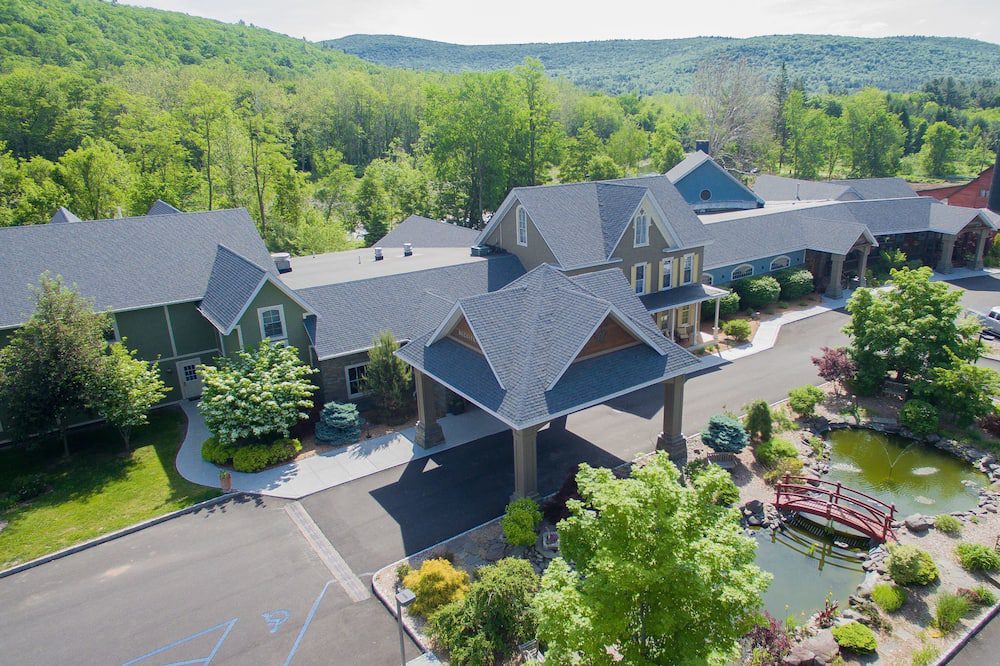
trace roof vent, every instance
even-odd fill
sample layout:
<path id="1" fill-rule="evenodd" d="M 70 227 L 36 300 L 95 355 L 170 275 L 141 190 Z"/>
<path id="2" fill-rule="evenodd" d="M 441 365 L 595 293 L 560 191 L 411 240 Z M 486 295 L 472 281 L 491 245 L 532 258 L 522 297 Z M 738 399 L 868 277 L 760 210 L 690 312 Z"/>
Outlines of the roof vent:
<path id="1" fill-rule="evenodd" d="M 710 155 L 710 140 L 696 140 L 695 145 L 695 149 L 706 154 Z"/>
<path id="2" fill-rule="evenodd" d="M 375 261 L 379 261 L 383 260 L 383 248 L 379 247 L 374 247 L 374 257 Z"/>
<path id="3" fill-rule="evenodd" d="M 293 271 L 290 260 L 290 254 L 287 252 L 279 252 L 277 253 L 272 253 L 271 257 L 278 272 L 282 274 Z"/>
<path id="4" fill-rule="evenodd" d="M 412 255 L 413 253 L 412 243 L 407 242 L 403 244 L 403 255 L 407 257 Z"/>

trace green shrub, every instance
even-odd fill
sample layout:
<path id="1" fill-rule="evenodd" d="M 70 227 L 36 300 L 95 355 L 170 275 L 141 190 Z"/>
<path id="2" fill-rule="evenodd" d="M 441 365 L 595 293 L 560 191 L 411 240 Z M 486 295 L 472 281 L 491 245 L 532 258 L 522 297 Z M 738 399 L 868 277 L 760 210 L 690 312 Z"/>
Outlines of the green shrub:
<path id="1" fill-rule="evenodd" d="M 763 400 L 755 400 L 749 404 L 746 408 L 745 426 L 748 433 L 754 441 L 765 441 L 771 438 L 773 429 L 773 424 L 771 411 L 767 403 Z"/>
<path id="2" fill-rule="evenodd" d="M 814 290 L 814 276 L 808 269 L 802 268 L 789 268 L 773 274 L 780 286 L 780 298 L 784 300 L 792 300 L 800 298 L 810 293 Z"/>
<path id="3" fill-rule="evenodd" d="M 47 489 L 47 481 L 45 475 L 40 473 L 35 473 L 18 476 L 14 478 L 10 487 L 11 492 L 18 501 L 25 501 L 42 495 Z"/>
<path id="4" fill-rule="evenodd" d="M 701 435 L 702 442 L 717 452 L 736 453 L 740 452 L 749 443 L 749 436 L 741 423 L 736 419 L 723 415 L 716 415 L 711 417 L 707 428 Z"/>
<path id="5" fill-rule="evenodd" d="M 726 335 L 731 337 L 739 342 L 743 342 L 749 339 L 752 331 L 750 323 L 746 320 L 742 319 L 733 319 L 725 322 L 722 326 L 723 331 Z"/>
<path id="6" fill-rule="evenodd" d="M 946 514 L 936 516 L 934 523 L 935 528 L 943 533 L 951 535 L 956 535 L 960 534 L 962 526 L 961 522 L 956 517 Z"/>
<path id="7" fill-rule="evenodd" d="M 961 595 L 948 593 L 941 593 L 935 601 L 933 622 L 935 627 L 945 634 L 953 630 L 960 620 L 971 611 L 972 603 L 965 597 Z"/>
<path id="8" fill-rule="evenodd" d="M 719 306 L 719 317 L 731 317 L 740 311 L 740 298 L 738 293 L 732 291 L 720 299 Z M 710 314 L 708 315 L 714 318 L 714 313 L 711 308 L 706 307 L 702 309 Z"/>
<path id="9" fill-rule="evenodd" d="M 210 437 L 203 442 L 201 453 L 203 459 L 209 462 L 219 465 L 228 465 L 232 460 L 237 447 L 233 445 L 219 442 L 215 437 Z"/>
<path id="10" fill-rule="evenodd" d="M 404 586 L 412 591 L 416 597 L 410 608 L 412 613 L 426 617 L 439 608 L 463 598 L 469 590 L 469 577 L 467 572 L 455 568 L 451 562 L 442 558 L 433 558 L 424 561 L 419 568 L 408 573 L 404 579 Z"/>
<path id="11" fill-rule="evenodd" d="M 983 571 L 988 572 L 994 572 L 1000 570 L 1000 555 L 993 549 L 982 544 L 968 543 L 961 543 L 956 546 L 956 553 L 962 567 L 968 571 L 973 572 Z"/>
<path id="12" fill-rule="evenodd" d="M 984 585 L 979 585 L 969 591 L 968 589 L 970 599 L 975 603 L 982 606 L 994 606 L 997 602 L 997 595 L 989 588 Z"/>
<path id="13" fill-rule="evenodd" d="M 395 571 L 396 575 L 396 579 L 397 585 L 402 585 L 407 575 L 412 571 L 412 567 L 407 563 L 404 562 L 398 566 Z"/>
<path id="14" fill-rule="evenodd" d="M 357 404 L 334 402 L 325 403 L 315 427 L 315 437 L 317 441 L 334 445 L 343 445 L 359 441 L 363 420 L 358 411 Z"/>
<path id="15" fill-rule="evenodd" d="M 936 661 L 939 654 L 939 650 L 936 646 L 929 644 L 925 644 L 913 652 L 912 657 L 912 666 L 930 666 Z"/>
<path id="16" fill-rule="evenodd" d="M 768 275 L 740 279 L 732 285 L 735 291 L 739 294 L 741 303 L 744 307 L 758 309 L 777 301 L 781 291 L 781 286 L 775 278 Z"/>
<path id="17" fill-rule="evenodd" d="M 876 652 L 877 642 L 874 632 L 866 626 L 856 621 L 852 621 L 846 624 L 832 628 L 834 638 L 840 647 L 848 651 L 860 654 Z"/>
<path id="18" fill-rule="evenodd" d="M 900 608 L 905 602 L 908 596 L 907 591 L 903 588 L 889 583 L 881 582 L 875 585 L 872 591 L 871 598 L 882 610 L 889 613 L 894 612 Z"/>
<path id="19" fill-rule="evenodd" d="M 907 545 L 892 545 L 890 549 L 890 555 L 887 561 L 888 572 L 893 581 L 900 585 L 927 585 L 938 579 L 938 570 L 929 553 L 915 546 Z"/>
<path id="20" fill-rule="evenodd" d="M 797 476 L 801 474 L 804 464 L 799 458 L 779 457 L 774 467 L 765 472 L 763 477 L 766 484 L 770 485 L 774 485 L 780 482 L 786 476 Z"/>
<path id="21" fill-rule="evenodd" d="M 536 530 L 542 518 L 541 512 L 537 503 L 532 498 L 524 497 L 516 500 L 507 505 L 504 517 L 500 520 L 505 539 L 511 546 L 532 546 L 536 540 Z"/>
<path id="22" fill-rule="evenodd" d="M 899 414 L 900 423 L 916 435 L 922 437 L 937 432 L 939 425 L 939 412 L 933 405 L 921 400 L 913 399 L 907 401 L 903 406 Z"/>
<path id="23" fill-rule="evenodd" d="M 281 438 L 270 444 L 249 444 L 237 447 L 233 455 L 233 468 L 239 472 L 258 472 L 269 466 L 290 460 L 301 451 L 302 447 L 298 439 Z"/>
<path id="24" fill-rule="evenodd" d="M 448 651 L 450 663 L 458 664 L 478 664 L 507 663 L 519 645 L 533 638 L 536 630 L 536 620 L 531 608 L 531 600 L 539 588 L 540 580 L 529 561 L 517 558 L 503 558 L 495 564 L 481 567 L 477 572 L 477 577 L 463 599 L 448 604 L 432 615 L 429 624 L 430 633 L 436 645 Z"/>
<path id="25" fill-rule="evenodd" d="M 813 417 L 816 406 L 824 399 L 825 395 L 821 389 L 812 385 L 806 385 L 789 391 L 789 405 L 792 410 L 801 417 Z"/>
<path id="26" fill-rule="evenodd" d="M 798 458 L 798 449 L 790 442 L 779 437 L 774 437 L 764 442 L 759 443 L 754 450 L 756 460 L 762 465 L 769 468 L 775 467 L 781 458 Z"/>

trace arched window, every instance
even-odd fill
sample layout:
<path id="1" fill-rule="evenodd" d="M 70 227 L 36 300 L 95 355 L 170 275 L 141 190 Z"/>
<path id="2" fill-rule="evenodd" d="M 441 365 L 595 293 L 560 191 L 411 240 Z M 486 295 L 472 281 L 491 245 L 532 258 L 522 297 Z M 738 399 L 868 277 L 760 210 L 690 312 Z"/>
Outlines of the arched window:
<path id="1" fill-rule="evenodd" d="M 702 201 L 708 201 L 712 198 L 712 194 L 709 189 L 705 189 L 700 192 L 700 197 Z"/>
<path id="2" fill-rule="evenodd" d="M 789 267 L 791 263 L 790 257 L 782 255 L 772 260 L 770 266 L 770 270 L 773 271 Z"/>
<path id="3" fill-rule="evenodd" d="M 524 208 L 519 206 L 516 213 L 517 219 L 517 244 L 523 246 L 527 246 L 528 242 L 527 225 L 528 227 L 528 218 Z"/>
<path id="4" fill-rule="evenodd" d="M 702 273 L 701 280 L 702 284 L 708 285 L 712 285 L 714 280 L 713 275 L 709 273 Z"/>
<path id="5" fill-rule="evenodd" d="M 644 209 L 640 209 L 635 217 L 634 224 L 634 247 L 642 247 L 649 245 L 649 227 L 650 221 Z"/>
<path id="6" fill-rule="evenodd" d="M 732 280 L 736 280 L 748 277 L 754 275 L 754 269 L 752 265 L 748 264 L 744 264 L 739 266 L 732 271 L 731 278 Z"/>

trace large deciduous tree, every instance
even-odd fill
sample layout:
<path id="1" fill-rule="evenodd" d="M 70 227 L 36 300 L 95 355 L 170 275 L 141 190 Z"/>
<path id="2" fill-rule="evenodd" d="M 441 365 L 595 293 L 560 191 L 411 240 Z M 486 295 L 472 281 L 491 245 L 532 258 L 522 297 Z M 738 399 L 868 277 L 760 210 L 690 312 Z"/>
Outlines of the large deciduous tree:
<path id="1" fill-rule="evenodd" d="M 209 429 L 220 443 L 232 444 L 269 435 L 288 436 L 291 428 L 299 421 L 308 418 L 308 411 L 313 405 L 311 398 L 317 388 L 310 378 L 317 371 L 300 361 L 296 348 L 280 344 L 272 344 L 266 339 L 256 349 L 239 351 L 232 357 L 219 358 L 216 366 L 203 365 L 198 368 L 204 386 L 199 409 Z"/>
<path id="2" fill-rule="evenodd" d="M 69 456 L 67 431 L 71 422 L 84 414 L 88 394 L 101 369 L 103 352 L 107 344 L 105 337 L 110 325 L 109 316 L 94 312 L 91 304 L 73 289 L 66 286 L 60 278 L 52 278 L 45 274 L 34 289 L 35 309 L 28 321 L 14 333 L 8 345 L 0 350 L 0 403 L 5 406 L 7 414 L 4 426 L 15 439 L 21 440 L 40 433 L 57 432 L 61 438 L 65 458 Z"/>
<path id="3" fill-rule="evenodd" d="M 70 208 L 86 219 L 97 219 L 114 217 L 127 204 L 129 189 L 132 183 L 133 173 L 122 151 L 112 143 L 104 139 L 94 139 L 87 137 L 78 149 L 67 151 L 59 160 L 57 178 L 70 195 Z"/>
<path id="4" fill-rule="evenodd" d="M 920 154 L 922 165 L 928 176 L 940 178 L 948 175 L 954 165 L 959 147 L 960 133 L 958 129 L 943 121 L 938 121 L 929 126 L 924 134 L 923 145 Z"/>
<path id="5" fill-rule="evenodd" d="M 894 288 L 878 293 L 865 289 L 858 290 L 846 305 L 852 319 L 844 329 L 852 338 L 849 353 L 857 368 L 855 382 L 861 392 L 873 392 L 881 385 L 888 371 L 896 372 L 897 379 L 928 379 L 932 368 L 951 366 L 954 358 L 964 362 L 974 361 L 980 354 L 979 323 L 970 319 L 959 319 L 962 312 L 960 291 L 951 289 L 945 282 L 930 282 L 931 268 L 923 267 L 915 270 L 903 269 L 891 271 Z"/>
<path id="6" fill-rule="evenodd" d="M 111 344 L 106 354 L 102 356 L 98 371 L 87 393 L 87 404 L 119 431 L 126 449 L 130 449 L 132 430 L 147 423 L 149 410 L 166 396 L 168 389 L 160 377 L 156 364 L 135 357 L 136 351 L 127 349 L 121 342 Z"/>
<path id="7" fill-rule="evenodd" d="M 634 471 L 631 478 L 617 479 L 611 470 L 582 465 L 577 478 L 582 501 L 569 500 L 570 517 L 559 523 L 561 557 L 554 560 L 545 573 L 534 606 L 539 618 L 538 637 L 544 646 L 547 662 L 610 664 L 609 650 L 618 653 L 627 664 L 703 663 L 712 655 L 727 655 L 760 615 L 761 595 L 772 577 L 754 564 L 756 543 L 742 533 L 736 511 L 714 504 L 713 499 L 732 482 L 723 470 L 709 467 L 687 487 L 680 485 L 679 472 L 664 453 L 659 453 L 646 465 Z"/>
<path id="8" fill-rule="evenodd" d="M 898 169 L 903 150 L 905 132 L 899 117 L 889 111 L 885 93 L 874 88 L 866 88 L 847 99 L 844 104 L 844 118 L 846 151 L 852 177 L 882 177 L 895 175 Z"/>

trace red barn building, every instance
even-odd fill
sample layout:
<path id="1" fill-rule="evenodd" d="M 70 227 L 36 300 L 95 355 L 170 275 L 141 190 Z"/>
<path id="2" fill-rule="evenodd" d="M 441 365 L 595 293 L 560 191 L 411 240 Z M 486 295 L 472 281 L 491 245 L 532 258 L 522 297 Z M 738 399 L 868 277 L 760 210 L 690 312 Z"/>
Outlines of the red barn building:
<path id="1" fill-rule="evenodd" d="M 959 206 L 974 208 L 987 208 L 995 167 L 989 167 L 968 183 L 962 184 L 936 184 L 916 185 L 914 188 L 920 196 L 927 196 L 940 200 L 944 203 Z"/>

